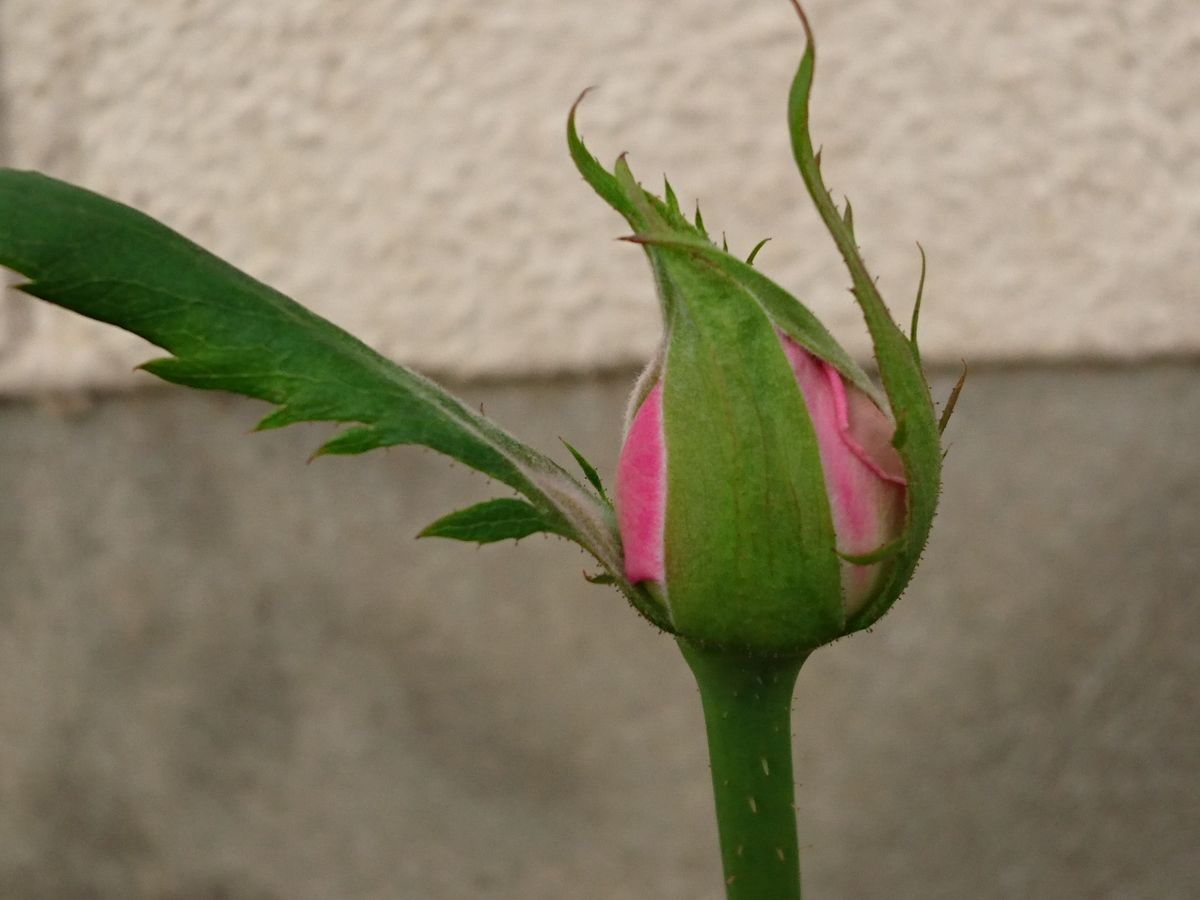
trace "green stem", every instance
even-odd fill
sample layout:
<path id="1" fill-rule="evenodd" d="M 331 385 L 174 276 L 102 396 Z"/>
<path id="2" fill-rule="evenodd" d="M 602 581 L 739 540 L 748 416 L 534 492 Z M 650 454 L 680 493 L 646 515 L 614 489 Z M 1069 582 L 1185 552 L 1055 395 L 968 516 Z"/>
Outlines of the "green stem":
<path id="1" fill-rule="evenodd" d="M 804 658 L 758 659 L 718 654 L 681 641 L 679 645 L 699 685 L 707 729 L 716 811 L 728 900 L 800 900 L 801 894 L 791 748 L 791 704 L 794 685 Z"/>

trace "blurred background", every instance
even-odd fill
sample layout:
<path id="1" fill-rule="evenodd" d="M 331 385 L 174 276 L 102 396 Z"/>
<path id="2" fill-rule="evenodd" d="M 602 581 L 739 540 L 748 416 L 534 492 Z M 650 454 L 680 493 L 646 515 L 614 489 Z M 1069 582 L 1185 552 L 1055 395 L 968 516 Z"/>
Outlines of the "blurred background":
<path id="1" fill-rule="evenodd" d="M 131 368 L 156 353 L 147 343 L 8 292 L 0 303 L 0 897 L 30 900 L 373 900 L 377 898 L 720 898 L 721 884 L 699 702 L 678 652 L 609 590 L 582 580 L 590 561 L 565 542 L 532 537 L 515 549 L 413 540 L 421 526 L 488 491 L 481 478 L 419 449 L 305 463 L 330 428 L 314 425 L 249 436 L 265 405 L 162 386 Z M 878 628 L 816 653 L 801 675 L 796 702 L 798 799 L 806 888 L 816 898 L 1191 898 L 1200 883 L 1200 192 L 1200 10 L 1171 0 L 811 1 L 819 49 L 813 127 L 834 196 L 850 195 L 861 245 L 898 319 L 910 313 L 922 241 L 930 260 L 921 330 L 936 397 L 944 399 L 965 357 L 972 372 L 951 428 L 942 511 L 918 578 Z M 667 171 L 682 201 L 702 198 L 705 222 L 739 253 L 772 236 L 756 263 L 803 299 L 858 356 L 869 349 L 839 261 L 792 168 L 783 111 L 802 36 L 785 0 L 396 2 L 0 0 L 0 161 L 66 178 L 140 207 L 404 362 L 431 373 L 532 444 L 553 453 L 564 436 L 612 476 L 627 390 L 658 341 L 657 304 L 640 252 L 615 240 L 626 227 L 580 180 L 565 154 L 565 112 L 583 87 L 599 85 L 580 111 L 581 133 L 605 162 L 622 153 L 651 190 Z"/>

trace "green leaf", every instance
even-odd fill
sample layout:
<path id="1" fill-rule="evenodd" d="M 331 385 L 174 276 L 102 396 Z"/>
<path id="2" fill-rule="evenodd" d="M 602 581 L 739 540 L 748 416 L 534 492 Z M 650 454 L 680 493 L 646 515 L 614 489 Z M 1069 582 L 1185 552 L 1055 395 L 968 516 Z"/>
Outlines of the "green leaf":
<path id="1" fill-rule="evenodd" d="M 915 348 L 891 317 L 860 254 L 848 222 L 839 213 L 821 176 L 819 157 L 814 151 L 809 129 L 809 105 L 815 62 L 815 48 L 809 23 L 797 0 L 792 0 L 807 36 L 805 49 L 789 94 L 788 118 L 794 157 L 804 183 L 851 276 L 854 296 L 861 309 L 873 342 L 883 384 L 903 438 L 894 442 L 904 463 L 907 480 L 907 522 L 902 546 L 892 558 L 889 579 L 874 602 L 868 604 L 849 623 L 850 632 L 868 627 L 883 614 L 910 579 L 927 541 L 935 513 L 940 488 L 942 452 L 932 399 Z"/>
<path id="2" fill-rule="evenodd" d="M 517 540 L 538 532 L 561 533 L 553 522 L 549 522 L 536 508 L 523 500 L 511 498 L 501 498 L 480 503 L 454 512 L 437 520 L 419 533 L 419 537 L 439 537 L 482 544 L 509 539 Z"/>
<path id="3" fill-rule="evenodd" d="M 445 454 L 515 489 L 526 498 L 542 529 L 567 536 L 595 556 L 637 608 L 660 627 L 668 626 L 659 604 L 645 590 L 624 580 L 621 547 L 611 506 L 550 459 L 523 444 L 428 379 L 381 356 L 354 337 L 143 214 L 91 192 L 36 173 L 0 169 L 0 262 L 31 279 L 20 290 L 84 315 L 135 332 L 173 355 L 148 362 L 143 368 L 169 381 L 198 388 L 230 391 L 261 399 L 280 407 L 262 420 L 259 428 L 273 428 L 301 421 L 333 421 L 349 426 L 319 449 L 316 455 L 356 453 L 390 445 L 420 444 Z"/>

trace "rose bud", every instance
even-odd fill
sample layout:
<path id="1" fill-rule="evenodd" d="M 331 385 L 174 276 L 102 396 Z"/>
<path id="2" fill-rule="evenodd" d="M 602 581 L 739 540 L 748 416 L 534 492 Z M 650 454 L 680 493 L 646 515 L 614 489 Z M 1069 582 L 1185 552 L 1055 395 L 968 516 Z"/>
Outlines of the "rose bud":
<path id="1" fill-rule="evenodd" d="M 896 427 L 865 392 L 847 383 L 834 367 L 814 356 L 790 338 L 781 335 L 780 347 L 794 374 L 797 389 L 811 419 L 840 565 L 842 607 L 848 616 L 861 610 L 883 586 L 884 563 L 859 561 L 899 538 L 904 528 L 905 480 L 902 460 L 890 443 Z M 669 505 L 667 484 L 671 450 L 678 444 L 664 429 L 663 386 L 661 379 L 648 392 L 629 423 L 617 473 L 616 504 L 624 548 L 626 576 L 632 583 L 653 582 L 660 598 L 671 611 L 682 598 L 673 603 L 668 587 L 665 529 Z M 686 550 L 671 559 L 675 565 L 690 565 Z"/>
<path id="2" fill-rule="evenodd" d="M 653 599 L 660 622 L 689 644 L 751 655 L 796 656 L 875 622 L 909 582 L 930 530 L 940 481 L 940 433 L 914 339 L 896 326 L 857 256 L 850 213 L 839 216 L 820 185 L 818 207 L 850 268 L 855 291 L 872 339 L 883 389 L 877 387 L 805 306 L 753 267 L 710 242 L 698 212 L 693 223 L 684 217 L 668 184 L 663 200 L 640 188 L 622 157 L 610 173 L 586 150 L 574 129 L 574 111 L 567 130 L 573 159 L 586 181 L 629 222 L 652 267 L 663 316 L 663 341 L 633 393 L 617 475 L 616 510 L 627 582 Z M 810 153 L 802 162 L 802 174 L 816 170 Z"/>

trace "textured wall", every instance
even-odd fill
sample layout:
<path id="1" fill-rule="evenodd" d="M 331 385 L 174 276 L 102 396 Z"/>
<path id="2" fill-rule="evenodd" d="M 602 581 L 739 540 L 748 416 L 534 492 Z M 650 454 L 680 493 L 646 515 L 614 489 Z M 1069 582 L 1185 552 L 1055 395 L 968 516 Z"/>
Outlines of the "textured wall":
<path id="1" fill-rule="evenodd" d="M 8 164 L 41 168 L 118 197 L 151 212 L 407 362 L 457 376 L 613 368 L 646 358 L 656 338 L 655 306 L 637 250 L 611 241 L 624 227 L 573 174 L 562 143 L 565 112 L 580 87 L 604 86 L 583 108 L 582 130 L 605 160 L 624 149 L 648 185 L 666 169 L 683 197 L 703 196 L 708 224 L 727 230 L 735 250 L 774 235 L 760 265 L 805 296 L 857 352 L 865 348 L 843 275 L 790 167 L 782 118 L 784 93 L 799 51 L 799 31 L 785 0 L 606 1 L 512 0 L 360 0 L 354 3 L 91 0 L 5 0 L 0 6 L 4 144 Z M 862 242 L 898 312 L 906 313 L 918 274 L 914 239 L 922 239 L 932 260 L 924 333 L 927 359 L 1158 355 L 1199 349 L 1200 111 L 1193 92 L 1200 49 L 1200 13 L 1179 0 L 1061 0 L 1026 3 L 944 0 L 811 0 L 822 53 L 815 112 L 830 185 L 853 196 Z M 123 382 L 147 353 L 136 341 L 11 297 L 0 309 L 0 389 Z"/>
<path id="2" fill-rule="evenodd" d="M 534 538 L 515 549 L 412 540 L 417 529 L 450 508 L 488 495 L 481 481 L 431 453 L 400 450 L 304 463 L 325 426 L 246 435 L 264 406 L 177 390 L 115 398 L 67 415 L 27 404 L 0 404 L 0 898 L 37 900 L 717 900 L 721 886 L 699 701 L 680 656 L 612 591 L 583 583 L 584 558 L 568 543 Z M 952 426 L 943 508 L 923 567 L 906 595 L 876 629 L 815 653 L 802 674 L 796 699 L 798 795 L 807 895 L 820 900 L 1193 900 L 1200 880 L 1200 653 L 1200 457 L 1186 436 L 1200 419 L 1200 366 L 1086 371 L 978 372 Z M 627 380 L 473 388 L 469 398 L 546 449 L 564 434 L 611 474 Z"/>

